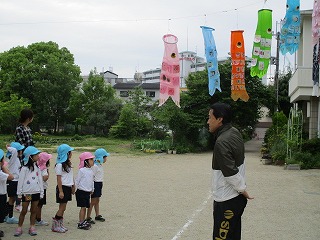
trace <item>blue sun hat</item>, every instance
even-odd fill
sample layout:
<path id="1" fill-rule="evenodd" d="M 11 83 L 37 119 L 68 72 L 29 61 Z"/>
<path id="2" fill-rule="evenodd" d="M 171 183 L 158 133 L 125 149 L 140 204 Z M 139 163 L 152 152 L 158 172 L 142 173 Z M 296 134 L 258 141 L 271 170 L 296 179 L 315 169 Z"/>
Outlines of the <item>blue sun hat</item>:
<path id="1" fill-rule="evenodd" d="M 2 162 L 4 156 L 4 152 L 1 148 L 0 150 L 0 162 Z"/>
<path id="2" fill-rule="evenodd" d="M 23 163 L 24 165 L 28 163 L 29 159 L 30 156 L 35 155 L 40 153 L 41 151 L 36 148 L 37 147 L 32 146 L 28 146 L 24 151 L 23 154 L 24 158 L 23 156 Z"/>
<path id="3" fill-rule="evenodd" d="M 95 157 L 94 162 L 96 165 L 101 164 L 103 163 L 103 159 L 106 155 L 108 157 L 110 155 L 104 148 L 100 148 L 96 150 L 95 153 Z"/>
<path id="4" fill-rule="evenodd" d="M 16 149 L 18 151 L 22 150 L 26 147 L 23 145 L 22 145 L 18 142 L 11 142 L 10 145 L 10 147 L 12 147 Z M 7 151 L 6 156 L 8 159 L 11 155 L 11 152 Z"/>
<path id="5" fill-rule="evenodd" d="M 58 153 L 56 161 L 57 165 L 58 163 L 62 163 L 66 161 L 67 161 L 68 157 L 68 152 L 72 151 L 75 149 L 71 147 L 67 144 L 61 144 L 57 149 L 57 155 Z"/>

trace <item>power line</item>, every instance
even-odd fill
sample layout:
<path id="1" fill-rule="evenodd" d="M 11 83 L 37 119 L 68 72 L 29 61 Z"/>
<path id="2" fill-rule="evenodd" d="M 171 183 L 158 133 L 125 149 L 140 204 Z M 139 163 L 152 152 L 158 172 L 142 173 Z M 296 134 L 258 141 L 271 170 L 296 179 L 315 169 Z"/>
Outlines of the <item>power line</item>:
<path id="1" fill-rule="evenodd" d="M 184 19 L 205 17 L 207 16 L 230 12 L 239 10 L 240 9 L 248 7 L 261 3 L 261 0 L 257 1 L 253 3 L 241 6 L 236 8 L 219 11 L 214 12 L 210 13 L 200 14 L 202 15 L 184 16 L 180 17 L 160 18 L 151 18 L 131 19 L 110 19 L 90 20 L 80 20 L 60 21 L 46 21 L 40 22 L 42 21 L 36 22 L 26 22 L 0 23 L 0 26 L 15 25 L 27 25 L 48 24 L 56 24 L 77 23 L 89 23 L 110 22 L 131 22 L 152 21 L 160 21 L 177 20 Z"/>

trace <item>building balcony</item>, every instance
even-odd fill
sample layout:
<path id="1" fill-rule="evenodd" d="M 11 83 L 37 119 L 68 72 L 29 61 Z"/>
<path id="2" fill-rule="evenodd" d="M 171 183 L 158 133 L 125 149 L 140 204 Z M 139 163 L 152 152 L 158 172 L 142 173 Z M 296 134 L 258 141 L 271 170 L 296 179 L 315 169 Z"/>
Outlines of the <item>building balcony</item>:
<path id="1" fill-rule="evenodd" d="M 312 68 L 310 67 L 305 67 L 299 66 L 294 73 L 289 82 L 289 90 L 288 94 L 290 98 L 290 102 L 292 103 L 303 100 L 309 100 L 312 95 L 313 84 L 312 77 Z"/>

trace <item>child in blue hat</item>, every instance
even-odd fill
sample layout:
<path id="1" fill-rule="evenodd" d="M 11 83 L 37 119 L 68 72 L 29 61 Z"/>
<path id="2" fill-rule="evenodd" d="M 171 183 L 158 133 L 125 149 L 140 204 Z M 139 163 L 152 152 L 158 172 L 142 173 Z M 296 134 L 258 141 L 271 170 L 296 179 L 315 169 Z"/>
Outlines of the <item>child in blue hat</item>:
<path id="1" fill-rule="evenodd" d="M 91 218 L 91 214 L 93 207 L 95 210 L 96 215 L 95 220 L 97 221 L 104 222 L 105 220 L 100 213 L 100 205 L 99 207 L 100 198 L 102 195 L 103 182 L 104 176 L 104 172 L 102 164 L 106 162 L 107 158 L 110 154 L 103 148 L 100 148 L 95 151 L 94 167 L 93 165 L 92 169 L 94 173 L 94 191 L 92 195 L 91 196 L 91 202 L 90 207 L 87 212 L 87 222 L 92 223 L 90 224 L 95 224 L 95 221 Z"/>
<path id="2" fill-rule="evenodd" d="M 31 203 L 30 213 L 31 211 L 30 219 L 30 223 L 29 234 L 32 236 L 37 235 L 37 232 L 35 228 L 36 215 L 37 211 L 37 207 L 40 199 L 43 198 L 44 193 L 42 175 L 41 177 L 41 172 L 36 163 L 39 159 L 39 155 L 40 151 L 36 148 L 32 146 L 28 146 L 24 151 L 23 156 L 23 166 L 20 171 L 18 182 L 17 191 L 18 198 L 22 200 L 22 209 L 20 213 L 18 226 L 15 232 L 14 236 L 20 236 L 22 233 L 22 227 L 25 217 L 27 213 L 29 204 Z"/>
<path id="3" fill-rule="evenodd" d="M 67 203 L 72 200 L 72 196 L 75 192 L 74 179 L 73 175 L 72 162 L 71 164 L 72 151 L 75 149 L 66 144 L 61 144 L 57 149 L 57 157 L 56 161 L 55 170 L 57 177 L 56 198 L 56 202 L 59 203 L 59 208 L 54 218 L 53 219 L 52 226 L 51 230 L 55 232 L 63 233 L 69 230 L 64 226 L 63 221 L 63 216 L 66 209 Z"/>
<path id="4" fill-rule="evenodd" d="M 5 206 L 6 206 L 7 196 L 7 180 L 13 180 L 14 176 L 13 175 L 9 173 L 8 169 L 4 167 L 4 152 L 1 148 L 0 150 L 0 206 Z M 6 208 L 4 207 L 5 208 L 0 211 L 0 223 L 3 223 L 6 216 L 7 215 Z M 4 236 L 4 235 L 3 231 L 0 231 L 0 238 Z"/>
<path id="5" fill-rule="evenodd" d="M 10 173 L 14 176 L 14 179 L 7 182 L 7 191 L 8 197 L 9 199 L 7 203 L 8 215 L 6 222 L 10 224 L 15 224 L 19 223 L 17 218 L 13 216 L 13 213 L 14 203 L 17 197 L 17 189 L 18 181 L 21 165 L 22 154 L 23 150 L 25 147 L 18 142 L 12 142 L 6 146 L 7 150 L 6 156 L 8 159 L 8 169 Z"/>

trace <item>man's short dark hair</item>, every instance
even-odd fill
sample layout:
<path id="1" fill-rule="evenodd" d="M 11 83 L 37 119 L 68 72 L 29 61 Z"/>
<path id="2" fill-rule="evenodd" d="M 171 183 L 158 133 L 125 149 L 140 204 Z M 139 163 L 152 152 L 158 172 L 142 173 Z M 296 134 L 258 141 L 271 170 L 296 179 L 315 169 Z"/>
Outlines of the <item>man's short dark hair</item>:
<path id="1" fill-rule="evenodd" d="M 223 118 L 222 124 L 230 123 L 232 119 L 232 110 L 230 105 L 225 103 L 218 102 L 211 105 L 210 109 L 214 110 L 212 111 L 215 118 Z"/>

